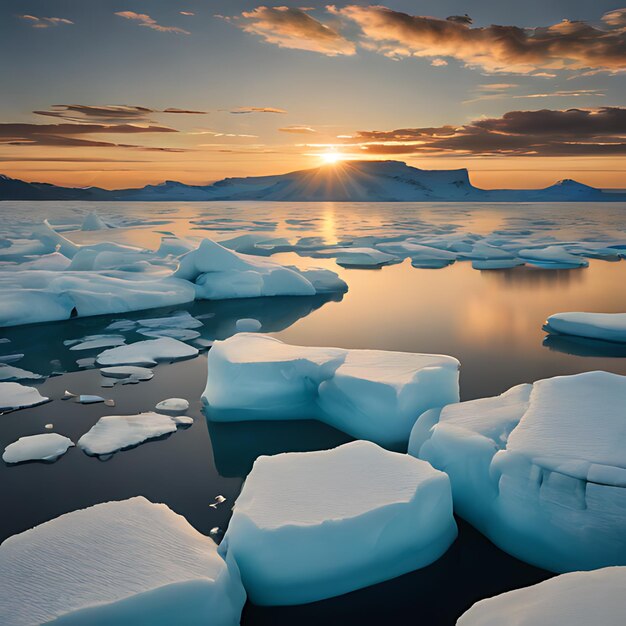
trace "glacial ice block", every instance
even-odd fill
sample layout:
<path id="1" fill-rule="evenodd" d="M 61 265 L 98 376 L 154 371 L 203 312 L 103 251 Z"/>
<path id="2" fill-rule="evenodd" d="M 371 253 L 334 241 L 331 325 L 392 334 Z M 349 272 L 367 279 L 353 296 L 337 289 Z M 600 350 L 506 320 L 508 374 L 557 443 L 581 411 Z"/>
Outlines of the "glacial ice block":
<path id="1" fill-rule="evenodd" d="M 38 405 L 47 402 L 49 398 L 42 396 L 35 387 L 28 386 L 15 382 L 0 382 L 0 411 L 12 409 L 16 409 L 25 408 Z"/>
<path id="2" fill-rule="evenodd" d="M 427 461 L 450 476 L 456 511 L 504 550 L 522 560 L 555 572 L 590 569 L 626 563 L 626 377 L 604 372 L 588 372 L 579 375 L 557 377 L 515 387 L 500 396 L 450 405 L 424 413 L 415 424 L 409 444 L 409 453 Z"/>
<path id="3" fill-rule="evenodd" d="M 626 567 L 609 567 L 589 572 L 574 572 L 561 575 L 532 586 L 515 590 L 477 602 L 457 622 L 457 626 L 502 626 L 503 622 L 508 626 L 589 626 L 593 624 L 604 626 L 623 626 L 626 614 Z"/>
<path id="4" fill-rule="evenodd" d="M 180 265 L 173 276 L 194 283 L 196 292 L 196 299 L 225 299 L 270 296 L 306 296 L 313 295 L 318 292 L 312 282 L 297 268 L 284 266 L 268 260 L 232 251 L 209 239 L 204 239 L 196 250 L 189 252 L 180 258 Z M 332 272 L 326 270 L 324 283 L 328 286 L 332 282 L 338 290 L 346 290 L 346 285 Z M 323 279 L 318 275 L 317 280 Z M 318 274 L 324 270 L 317 270 Z"/>
<path id="5" fill-rule="evenodd" d="M 203 395 L 209 417 L 212 421 L 231 421 L 317 418 L 357 438 L 368 439 L 386 447 L 406 446 L 411 429 L 419 415 L 430 408 L 458 401 L 458 360 L 448 356 L 367 350 L 291 346 L 269 336 L 255 333 L 239 333 L 224 341 L 216 341 L 208 355 L 208 379 Z"/>
<path id="6" fill-rule="evenodd" d="M 234 506 L 234 513 L 219 551 L 235 559 L 240 570 L 244 586 L 252 602 L 263 605 L 286 605 L 310 602 L 338 595 L 395 577 L 430 564 L 441 556 L 455 539 L 457 530 L 453 516 L 450 488 L 447 476 L 411 456 L 387 451 L 370 442 L 356 441 L 327 451 L 283 454 L 258 457 Z"/>
<path id="7" fill-rule="evenodd" d="M 29 436 L 21 437 L 16 441 L 8 445 L 5 449 L 1 459 L 7 463 L 18 463 L 26 461 L 40 460 L 47 461 L 55 461 L 75 444 L 68 438 L 56 433 L 44 433 Z"/>
<path id="8" fill-rule="evenodd" d="M 0 623 L 13 626 L 30 626 L 51 622 L 60 625 L 120 626 L 146 624 L 153 626 L 234 626 L 238 624 L 245 597 L 237 569 L 230 559 L 225 562 L 218 554 L 213 540 L 199 533 L 182 517 L 163 504 L 153 504 L 141 496 L 118 502 L 108 502 L 66 514 L 7 539 L 0 547 L 0 571 L 6 573 L 0 586 Z"/>
<path id="9" fill-rule="evenodd" d="M 544 329 L 549 333 L 571 335 L 592 339 L 598 339 L 613 342 L 626 343 L 626 313 L 612 313 L 565 312 L 552 315 L 547 319 Z"/>
<path id="10" fill-rule="evenodd" d="M 97 356 L 97 364 L 101 366 L 116 366 L 127 365 L 150 366 L 156 365 L 160 361 L 170 361 L 197 356 L 199 350 L 174 338 L 164 337 L 158 339 L 139 341 L 132 344 L 119 346 L 104 351 Z"/>

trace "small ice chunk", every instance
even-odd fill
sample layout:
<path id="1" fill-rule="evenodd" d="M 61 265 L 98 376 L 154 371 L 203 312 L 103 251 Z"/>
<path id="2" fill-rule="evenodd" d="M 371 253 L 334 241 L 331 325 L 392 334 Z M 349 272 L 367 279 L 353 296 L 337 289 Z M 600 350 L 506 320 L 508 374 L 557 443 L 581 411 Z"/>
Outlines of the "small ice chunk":
<path id="1" fill-rule="evenodd" d="M 169 337 L 183 341 L 193 340 L 200 337 L 200 333 L 195 330 L 180 328 L 164 328 L 160 329 L 139 329 L 137 333 L 150 338 Z"/>
<path id="2" fill-rule="evenodd" d="M 0 382 L 0 410 L 16 409 L 25 408 L 38 405 L 47 402 L 50 398 L 42 396 L 36 388 L 28 386 L 15 382 Z"/>
<path id="3" fill-rule="evenodd" d="M 22 353 L 18 353 L 14 354 L 0 355 L 0 363 L 8 364 L 11 363 L 16 362 L 22 359 L 25 355 Z"/>
<path id="4" fill-rule="evenodd" d="M 169 328 L 190 329 L 198 328 L 204 325 L 202 322 L 194 317 L 188 311 L 177 311 L 174 315 L 157 318 L 149 318 L 137 320 L 137 323 L 141 326 L 146 328 L 157 329 Z"/>
<path id="5" fill-rule="evenodd" d="M 157 412 L 165 413 L 171 415 L 182 415 L 189 409 L 189 403 L 186 399 L 180 398 L 169 398 L 158 403 L 155 408 Z"/>
<path id="6" fill-rule="evenodd" d="M 219 495 L 215 497 L 215 502 L 209 504 L 210 507 L 215 509 L 219 506 L 218 505 L 223 503 L 227 500 L 226 499 L 223 495 Z"/>
<path id="7" fill-rule="evenodd" d="M 141 496 L 119 502 L 108 502 L 66 514 L 7 539 L 0 547 L 0 571 L 9 572 L 0 588 L 0 623 L 13 626 L 29 626 L 46 623 L 99 624 L 152 624 L 195 626 L 237 626 L 246 597 L 236 568 L 230 559 L 223 561 L 212 538 L 200 534 L 181 516 L 176 514 L 163 504 L 153 504 Z"/>
<path id="8" fill-rule="evenodd" d="M 137 322 L 131 320 L 127 320 L 118 320 L 108 325 L 104 330 L 113 331 L 118 331 L 125 332 L 133 330 L 137 326 Z"/>
<path id="9" fill-rule="evenodd" d="M 0 381 L 9 381 L 32 380 L 39 380 L 43 378 L 41 375 L 16 367 L 10 365 L 0 364 Z"/>
<path id="10" fill-rule="evenodd" d="M 125 343 L 125 337 L 118 335 L 94 335 L 83 338 L 69 348 L 73 351 L 82 350 L 97 349 L 122 345 Z"/>
<path id="11" fill-rule="evenodd" d="M 244 586 L 252 603 L 263 605 L 286 605 L 307 603 L 342 594 L 395 577 L 426 566 L 439 558 L 456 538 L 457 530 L 453 515 L 449 480 L 445 474 L 407 455 L 387 451 L 370 442 L 356 441 L 327 451 L 282 454 L 258 457 L 235 504 L 232 517 L 220 549 L 234 559 L 239 566 Z"/>
<path id="12" fill-rule="evenodd" d="M 46 423 L 44 427 L 45 429 L 50 430 L 54 428 L 54 425 L 51 423 Z"/>
<path id="13" fill-rule="evenodd" d="M 84 217 L 81 227 L 81 231 L 93 231 L 102 230 L 110 228 L 99 216 L 94 210 Z"/>
<path id="14" fill-rule="evenodd" d="M 243 318 L 237 320 L 235 325 L 238 332 L 257 332 L 262 328 L 262 324 L 259 320 L 252 318 Z"/>
<path id="15" fill-rule="evenodd" d="M 97 395 L 79 395 L 77 398 L 77 402 L 84 404 L 89 404 L 103 402 L 106 400 L 102 397 Z"/>
<path id="16" fill-rule="evenodd" d="M 626 567 L 608 567 L 592 571 L 580 571 L 564 574 L 531 586 L 515 590 L 477 602 L 457 621 L 457 626 L 500 626 L 504 623 L 510 626 L 587 626 L 594 624 L 605 626 L 623 626 L 626 614 Z"/>
<path id="17" fill-rule="evenodd" d="M 158 339 L 141 341 L 128 345 L 124 345 L 106 350 L 98 355 L 97 364 L 102 366 L 111 365 L 128 365 L 151 366 L 155 365 L 160 361 L 169 361 L 197 356 L 198 349 L 173 338 L 164 337 Z"/>
<path id="18" fill-rule="evenodd" d="M 548 318 L 543 329 L 550 333 L 571 335 L 614 342 L 626 343 L 626 313 L 598 313 L 576 312 L 566 312 L 552 315 Z"/>
<path id="19" fill-rule="evenodd" d="M 91 357 L 87 358 L 77 359 L 76 362 L 79 368 L 92 368 L 95 366 L 96 360 L 94 357 Z"/>
<path id="20" fill-rule="evenodd" d="M 6 463 L 18 463 L 26 461 L 42 460 L 45 461 L 55 461 L 67 451 L 71 447 L 75 445 L 69 438 L 56 433 L 46 433 L 22 437 L 7 446 L 4 451 L 2 458 Z"/>
<path id="21" fill-rule="evenodd" d="M 134 415 L 113 415 L 101 417 L 91 429 L 78 440 L 78 446 L 90 455 L 107 455 L 131 446 L 135 446 L 147 440 L 177 431 L 177 423 L 176 418 L 153 412 L 145 412 Z"/>
<path id="22" fill-rule="evenodd" d="M 148 368 L 136 366 L 115 366 L 111 367 L 104 367 L 99 370 L 102 376 L 121 379 L 128 378 L 133 378 L 139 381 L 144 381 L 152 379 L 154 375 L 152 370 Z"/>

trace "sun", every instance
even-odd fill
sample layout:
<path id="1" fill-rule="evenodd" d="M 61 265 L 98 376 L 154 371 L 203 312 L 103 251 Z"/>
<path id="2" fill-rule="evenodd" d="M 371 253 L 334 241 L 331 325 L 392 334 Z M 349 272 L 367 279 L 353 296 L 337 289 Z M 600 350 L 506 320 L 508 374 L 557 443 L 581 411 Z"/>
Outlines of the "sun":
<path id="1" fill-rule="evenodd" d="M 342 160 L 342 155 L 338 153 L 334 152 L 329 152 L 320 155 L 325 164 L 335 164 Z"/>

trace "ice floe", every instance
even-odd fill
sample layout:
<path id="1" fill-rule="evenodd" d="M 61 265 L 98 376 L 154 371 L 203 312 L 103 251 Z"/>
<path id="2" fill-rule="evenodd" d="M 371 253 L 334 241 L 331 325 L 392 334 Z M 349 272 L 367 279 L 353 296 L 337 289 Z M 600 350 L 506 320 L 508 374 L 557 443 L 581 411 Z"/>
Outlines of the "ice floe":
<path id="1" fill-rule="evenodd" d="M 574 572 L 561 575 L 535 585 L 515 590 L 477 602 L 457 622 L 457 626 L 500 626 L 505 623 L 509 626 L 587 626 L 594 624 L 605 626 L 623 626 L 626 613 L 626 567 L 608 567 L 588 572 Z"/>
<path id="2" fill-rule="evenodd" d="M 283 454 L 258 457 L 237 500 L 220 551 L 234 558 L 240 570 L 243 583 L 252 602 L 263 605 L 287 605 L 311 602 L 338 595 L 395 577 L 430 564 L 441 556 L 455 539 L 457 530 L 452 513 L 452 502 L 448 477 L 428 464 L 406 455 L 387 451 L 370 442 L 356 441 L 327 451 Z"/>
<path id="3" fill-rule="evenodd" d="M 126 365 L 152 366 L 161 361 L 170 361 L 198 356 L 198 349 L 174 338 L 165 337 L 156 339 L 141 341 L 108 349 L 98 355 L 96 361 L 99 366 Z"/>
<path id="4" fill-rule="evenodd" d="M 453 404 L 424 413 L 413 427 L 408 451 L 450 475 L 456 511 L 504 550 L 524 561 L 557 572 L 626 564 L 626 456 L 623 443 L 626 437 L 626 377 L 605 372 L 588 372 L 583 374 L 557 377 L 515 387 L 500 396 Z"/>
<path id="5" fill-rule="evenodd" d="M 147 440 L 177 431 L 178 425 L 188 425 L 193 423 L 193 419 L 188 417 L 175 417 L 153 412 L 145 412 L 134 415 L 111 415 L 101 417 L 92 428 L 79 439 L 77 443 L 87 454 L 101 456 L 111 454 L 119 450 L 140 444 Z"/>
<path id="6" fill-rule="evenodd" d="M 97 349 L 109 347 L 114 347 L 122 345 L 125 343 L 125 337 L 120 335 L 109 335 L 103 334 L 101 335 L 93 335 L 84 337 L 76 343 L 70 340 L 73 344 L 69 349 L 72 351 L 77 351 Z M 63 342 L 67 345 L 67 342 Z"/>
<path id="7" fill-rule="evenodd" d="M 262 324 L 259 320 L 252 318 L 243 318 L 237 320 L 235 325 L 237 332 L 257 332 L 262 328 Z"/>
<path id="8" fill-rule="evenodd" d="M 550 333 L 569 335 L 612 342 L 626 343 L 626 313 L 612 313 L 565 312 L 552 315 L 548 318 L 543 329 Z"/>
<path id="9" fill-rule="evenodd" d="M 224 341 L 216 341 L 208 354 L 208 376 L 203 398 L 207 405 L 209 418 L 215 421 L 230 421 L 317 418 L 355 437 L 371 440 L 386 446 L 405 446 L 412 427 L 419 415 L 427 409 L 458 401 L 458 360 L 448 356 L 367 350 L 291 346 L 269 336 L 253 333 L 239 333 Z"/>
<path id="10" fill-rule="evenodd" d="M 8 445 L 5 449 L 2 458 L 7 463 L 12 464 L 21 462 L 38 460 L 47 461 L 54 461 L 64 454 L 71 447 L 75 445 L 69 438 L 56 433 L 45 433 L 21 437 L 16 441 Z"/>
<path id="11" fill-rule="evenodd" d="M 148 368 L 136 366 L 113 366 L 109 367 L 104 367 L 99 370 L 102 376 L 121 379 L 130 378 L 134 378 L 140 381 L 144 381 L 152 379 L 154 375 L 152 370 Z"/>
<path id="12" fill-rule="evenodd" d="M 589 266 L 589 262 L 582 258 L 569 253 L 564 247 L 554 245 L 542 248 L 523 249 L 519 250 L 518 255 L 523 261 L 538 267 L 550 269 L 569 269 Z"/>
<path id="13" fill-rule="evenodd" d="M 60 624 L 175 624 L 179 626 L 237 626 L 246 596 L 236 566 L 229 560 L 222 559 L 213 540 L 199 533 L 182 517 L 163 504 L 153 504 L 141 496 L 119 502 L 108 502 L 66 514 L 7 539 L 0 547 L 0 571 L 9 572 L 0 588 L 0 622 L 12 626 L 26 626 L 52 622 Z"/>
<path id="14" fill-rule="evenodd" d="M 169 398 L 158 403 L 154 409 L 158 412 L 170 415 L 183 415 L 189 408 L 189 403 L 186 399 L 180 398 Z"/>
<path id="15" fill-rule="evenodd" d="M 39 380 L 43 378 L 43 376 L 17 367 L 5 364 L 0 364 L 0 381 L 5 381 L 10 382 L 10 381 L 33 380 Z"/>
<path id="16" fill-rule="evenodd" d="M 0 410 L 4 410 L 25 408 L 38 405 L 47 402 L 49 398 L 42 396 L 36 388 L 30 386 L 26 386 L 16 382 L 0 382 Z"/>
<path id="17" fill-rule="evenodd" d="M 194 283 L 197 299 L 225 299 L 283 295 L 300 296 L 314 295 L 318 291 L 311 281 L 296 268 L 285 266 L 263 259 L 238 253 L 228 249 L 206 238 L 197 249 L 181 257 L 179 267 L 173 276 Z M 341 291 L 347 289 L 345 283 L 335 274 L 327 270 L 317 270 L 324 273 L 326 286 L 334 285 L 334 289 Z"/>

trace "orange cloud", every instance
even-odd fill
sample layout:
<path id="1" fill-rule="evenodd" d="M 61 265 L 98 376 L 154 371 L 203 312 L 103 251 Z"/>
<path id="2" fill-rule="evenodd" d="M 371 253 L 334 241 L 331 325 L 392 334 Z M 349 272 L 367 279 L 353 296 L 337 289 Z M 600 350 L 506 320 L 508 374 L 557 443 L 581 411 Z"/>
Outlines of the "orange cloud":
<path id="1" fill-rule="evenodd" d="M 146 14 L 141 14 L 131 11 L 122 11 L 114 13 L 115 15 L 137 22 L 139 26 L 146 27 L 161 32 L 170 32 L 172 33 L 189 35 L 190 32 L 178 27 L 160 25 L 152 18 Z"/>

